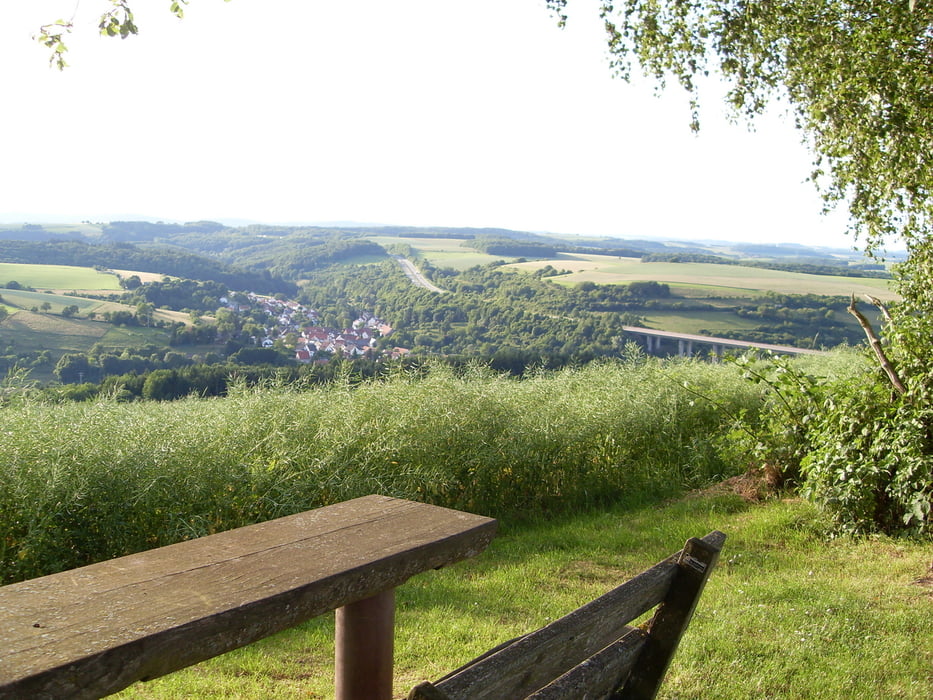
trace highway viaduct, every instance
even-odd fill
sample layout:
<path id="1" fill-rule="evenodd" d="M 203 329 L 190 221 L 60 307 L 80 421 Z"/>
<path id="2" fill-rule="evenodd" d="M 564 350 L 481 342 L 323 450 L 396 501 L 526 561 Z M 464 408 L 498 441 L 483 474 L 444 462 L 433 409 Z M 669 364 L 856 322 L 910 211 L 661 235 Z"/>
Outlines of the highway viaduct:
<path id="1" fill-rule="evenodd" d="M 642 338 L 648 354 L 655 355 L 664 353 L 684 357 L 693 357 L 695 345 L 711 346 L 713 355 L 720 357 L 728 349 L 757 349 L 778 354 L 823 354 L 823 351 L 796 347 L 738 340 L 691 334 L 664 331 L 632 326 L 623 326 L 624 333 Z M 677 352 L 672 352 L 675 341 Z"/>

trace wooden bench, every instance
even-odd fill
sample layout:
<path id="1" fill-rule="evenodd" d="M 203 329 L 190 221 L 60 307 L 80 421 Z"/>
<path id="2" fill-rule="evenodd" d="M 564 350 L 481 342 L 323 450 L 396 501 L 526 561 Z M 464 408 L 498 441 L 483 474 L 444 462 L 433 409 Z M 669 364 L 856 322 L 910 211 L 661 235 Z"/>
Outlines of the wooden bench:
<path id="1" fill-rule="evenodd" d="M 235 649 L 336 608 L 336 682 L 338 699 L 387 700 L 392 694 L 393 589 L 414 575 L 476 555 L 485 548 L 495 533 L 495 520 L 443 508 L 381 496 L 370 496 L 0 588 L 0 698 L 96 698 Z"/>
<path id="2" fill-rule="evenodd" d="M 655 696 L 678 644 L 689 623 L 706 582 L 718 559 L 726 535 L 716 531 L 701 539 L 690 539 L 682 550 L 597 599 L 538 630 L 500 645 L 434 683 L 424 683 L 411 690 L 408 700 L 511 700 L 520 698 L 530 700 L 604 699 L 627 698 L 647 699 Z M 628 624 L 655 608 L 651 621 L 634 628 Z"/>

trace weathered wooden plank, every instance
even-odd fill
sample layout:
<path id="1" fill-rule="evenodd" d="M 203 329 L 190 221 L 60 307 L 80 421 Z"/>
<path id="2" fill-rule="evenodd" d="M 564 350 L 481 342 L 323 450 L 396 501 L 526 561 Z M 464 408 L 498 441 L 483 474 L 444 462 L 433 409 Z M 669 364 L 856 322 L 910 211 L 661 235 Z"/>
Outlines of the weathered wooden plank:
<path id="1" fill-rule="evenodd" d="M 433 684 L 448 696 L 456 700 L 491 698 L 524 698 L 625 634 L 627 624 L 657 605 L 663 600 L 676 573 L 677 565 L 672 557 L 652 567 L 602 596 L 476 663 L 468 665 L 458 672 Z"/>
<path id="2" fill-rule="evenodd" d="M 590 700 L 607 700 L 619 689 L 632 669 L 644 646 L 646 635 L 639 629 L 632 629 L 629 633 L 582 662 L 538 691 L 528 696 L 527 700 L 566 700 L 570 698 L 586 698 Z"/>
<path id="3" fill-rule="evenodd" d="M 623 687 L 620 697 L 633 700 L 645 700 L 655 697 L 679 643 L 689 624 L 706 583 L 717 562 L 725 537 L 723 533 L 716 531 L 702 539 L 692 538 L 687 542 L 678 559 L 678 573 L 667 597 L 651 621 L 642 657 Z"/>
<path id="4" fill-rule="evenodd" d="M 423 683 L 412 690 L 409 700 L 460 700 L 507 699 L 532 697 L 536 699 L 572 697 L 600 698 L 616 697 L 619 683 L 625 680 L 631 670 L 647 664 L 649 684 L 629 687 L 631 698 L 652 698 L 703 590 L 695 576 L 708 577 L 725 539 L 722 532 L 714 532 L 701 539 L 690 539 L 684 549 L 595 600 L 544 627 L 489 651 L 434 683 Z M 648 634 L 626 627 L 633 620 L 660 604 Z M 651 636 L 659 632 L 662 641 L 652 644 Z"/>
<path id="5" fill-rule="evenodd" d="M 92 698 L 114 692 L 137 680 L 153 678 L 244 645 L 318 615 L 397 586 L 415 574 L 471 557 L 484 549 L 494 534 L 496 522 L 489 518 L 388 497 L 372 496 L 0 588 L 0 698 L 47 697 Z"/>

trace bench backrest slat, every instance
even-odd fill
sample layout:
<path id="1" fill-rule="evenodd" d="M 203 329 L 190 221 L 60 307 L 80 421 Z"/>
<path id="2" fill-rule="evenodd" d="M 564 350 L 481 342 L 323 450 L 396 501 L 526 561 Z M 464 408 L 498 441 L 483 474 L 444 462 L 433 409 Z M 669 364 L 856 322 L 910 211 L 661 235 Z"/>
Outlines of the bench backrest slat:
<path id="1" fill-rule="evenodd" d="M 630 673 L 644 647 L 646 636 L 640 629 L 631 629 L 627 634 L 574 667 L 538 691 L 528 696 L 526 700 L 562 700 L 585 697 L 591 700 L 600 700 L 611 697 L 616 690 L 617 680 L 626 676 Z"/>
<path id="2" fill-rule="evenodd" d="M 682 551 L 666 559 L 593 601 L 542 628 L 484 655 L 432 684 L 426 683 L 415 688 L 409 697 L 415 699 L 476 700 L 489 699 L 584 697 L 569 689 L 583 687 L 590 698 L 609 697 L 631 670 L 636 658 L 640 672 L 645 659 L 651 659 L 633 687 L 632 697 L 653 697 L 683 632 L 691 617 L 697 600 L 725 538 L 721 532 L 714 532 L 701 539 L 691 539 Z M 646 634 L 627 625 L 657 606 L 659 606 Z"/>
<path id="3" fill-rule="evenodd" d="M 492 519 L 419 503 L 380 496 L 369 496 L 311 511 L 0 588 L 0 698 L 47 697 L 93 698 L 115 692 L 138 680 L 153 678 L 242 646 L 326 612 L 398 586 L 413 575 L 470 557 L 482 551 L 494 535 L 496 524 Z"/>
<path id="4" fill-rule="evenodd" d="M 630 622 L 657 605 L 663 600 L 677 571 L 676 563 L 671 557 L 605 594 L 544 627 L 527 635 L 482 661 L 467 667 L 435 685 L 452 698 L 472 698 L 476 688 L 483 688 L 490 698 L 524 697 L 622 636 Z"/>

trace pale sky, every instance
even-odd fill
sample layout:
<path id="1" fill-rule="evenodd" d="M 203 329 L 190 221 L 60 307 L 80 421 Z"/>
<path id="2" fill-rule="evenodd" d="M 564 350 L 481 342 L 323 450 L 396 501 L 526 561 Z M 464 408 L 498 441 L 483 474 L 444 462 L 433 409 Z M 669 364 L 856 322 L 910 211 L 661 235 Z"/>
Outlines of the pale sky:
<path id="1" fill-rule="evenodd" d="M 700 136 L 690 133 L 687 97 L 675 88 L 658 99 L 649 83 L 630 85 L 610 76 L 601 28 L 590 2 L 572 2 L 569 26 L 562 31 L 539 0 L 193 0 L 181 22 L 168 13 L 169 0 L 134 0 L 140 35 L 123 41 L 98 37 L 96 23 L 107 0 L 0 0 L 0 222 L 147 218 L 178 222 L 202 219 L 289 223 L 350 221 L 396 225 L 489 227 L 622 237 L 698 238 L 852 246 L 843 215 L 821 216 L 819 197 L 806 179 L 811 160 L 789 118 L 776 111 L 758 123 L 756 133 L 729 123 L 716 93 L 706 93 Z M 31 38 L 42 23 L 76 15 L 66 71 L 48 68 L 48 52 Z"/>

